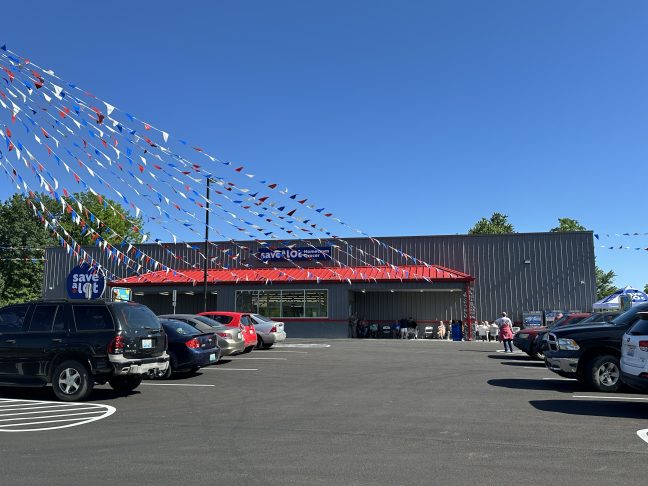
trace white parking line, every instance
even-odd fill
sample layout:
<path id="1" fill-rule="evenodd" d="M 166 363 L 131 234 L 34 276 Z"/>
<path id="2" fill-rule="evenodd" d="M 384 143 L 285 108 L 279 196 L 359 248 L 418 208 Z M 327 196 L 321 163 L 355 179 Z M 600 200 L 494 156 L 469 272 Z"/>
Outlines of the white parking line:
<path id="1" fill-rule="evenodd" d="M 643 429 L 638 431 L 637 430 L 637 435 L 643 440 L 647 443 L 648 443 L 648 429 Z"/>
<path id="2" fill-rule="evenodd" d="M 261 357 L 249 357 L 251 358 L 243 357 L 228 357 L 225 359 L 244 360 L 287 360 L 287 358 L 281 358 Z"/>
<path id="3" fill-rule="evenodd" d="M 229 368 L 225 367 L 221 366 L 214 368 L 201 368 L 201 371 L 206 370 L 227 371 L 259 371 L 259 369 L 247 368 Z"/>
<path id="4" fill-rule="evenodd" d="M 604 396 L 584 395 L 574 395 L 573 398 L 581 398 L 594 399 L 617 400 L 625 400 L 644 401 L 648 401 L 648 397 L 636 397 L 614 396 Z"/>
<path id="5" fill-rule="evenodd" d="M 521 368 L 526 369 L 541 370 L 545 371 L 547 370 L 544 366 L 540 367 L 541 366 L 535 367 L 528 366 L 524 366 Z"/>
<path id="6" fill-rule="evenodd" d="M 568 378 L 563 378 L 559 377 L 555 378 L 549 377 L 545 377 L 541 379 L 543 380 L 560 381 L 576 381 L 576 379 Z"/>
<path id="7" fill-rule="evenodd" d="M 140 385 L 153 386 L 176 386 L 197 387 L 213 387 L 216 385 L 210 384 L 187 384 L 181 383 L 183 384 L 173 383 L 143 383 Z"/>
<path id="8" fill-rule="evenodd" d="M 264 353 L 267 352 L 275 354 L 273 353 L 288 353 L 305 354 L 309 354 L 308 352 L 302 351 L 298 351 L 280 350 L 272 350 L 268 351 L 263 351 Z"/>
<path id="9" fill-rule="evenodd" d="M 31 400 L 20 400 L 0 399 L 0 432 L 21 432 L 42 431 L 66 428 L 85 424 L 108 417 L 117 410 L 113 407 L 101 404 L 71 402 L 67 403 Z M 41 427 L 33 427 L 36 425 L 44 425 Z"/>
<path id="10" fill-rule="evenodd" d="M 308 343 L 289 343 L 287 344 L 275 344 L 275 347 L 280 347 L 285 348 L 283 347 L 292 348 L 328 348 L 332 346 L 330 344 Z"/>

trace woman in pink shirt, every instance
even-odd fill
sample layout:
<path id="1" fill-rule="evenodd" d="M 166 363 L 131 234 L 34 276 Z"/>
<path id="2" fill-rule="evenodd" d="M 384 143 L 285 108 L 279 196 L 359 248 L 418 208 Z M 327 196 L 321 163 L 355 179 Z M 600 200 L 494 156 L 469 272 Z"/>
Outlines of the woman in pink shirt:
<path id="1" fill-rule="evenodd" d="M 501 317 L 495 321 L 499 328 L 499 333 L 500 341 L 504 343 L 504 351 L 513 353 L 512 344 L 513 335 L 512 328 L 512 322 L 507 316 L 507 312 L 502 312 L 502 317 Z"/>

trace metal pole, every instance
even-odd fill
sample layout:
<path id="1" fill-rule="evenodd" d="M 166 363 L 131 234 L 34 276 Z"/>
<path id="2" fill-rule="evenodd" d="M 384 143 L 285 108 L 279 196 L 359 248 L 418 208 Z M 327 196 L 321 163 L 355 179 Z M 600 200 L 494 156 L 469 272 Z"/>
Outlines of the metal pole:
<path id="1" fill-rule="evenodd" d="M 209 211 L 210 189 L 210 184 L 212 179 L 209 177 L 207 178 L 206 193 L 205 225 L 204 257 L 204 284 L 203 301 L 204 299 L 203 311 L 206 312 L 207 310 L 207 302 L 208 270 L 209 257 L 208 254 L 209 228 Z"/>

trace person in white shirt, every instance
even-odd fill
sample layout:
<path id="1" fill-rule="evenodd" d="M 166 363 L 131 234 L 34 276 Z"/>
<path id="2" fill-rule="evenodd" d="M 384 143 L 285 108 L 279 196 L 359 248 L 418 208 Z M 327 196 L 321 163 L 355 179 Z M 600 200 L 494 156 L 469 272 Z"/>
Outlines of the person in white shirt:
<path id="1" fill-rule="evenodd" d="M 504 343 L 504 352 L 513 352 L 512 345 L 513 334 L 512 329 L 512 322 L 507 316 L 507 312 L 502 312 L 502 316 L 495 321 L 499 329 L 499 336 L 500 340 Z"/>

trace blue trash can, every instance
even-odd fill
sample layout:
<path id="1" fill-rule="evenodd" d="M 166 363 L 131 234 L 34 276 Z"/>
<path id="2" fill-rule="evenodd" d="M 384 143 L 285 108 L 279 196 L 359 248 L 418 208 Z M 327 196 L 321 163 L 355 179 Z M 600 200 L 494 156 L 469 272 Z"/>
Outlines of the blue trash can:
<path id="1" fill-rule="evenodd" d="M 456 323 L 451 325 L 451 337 L 453 341 L 462 341 L 462 324 L 460 323 Z"/>

